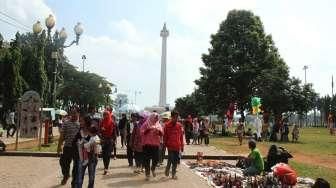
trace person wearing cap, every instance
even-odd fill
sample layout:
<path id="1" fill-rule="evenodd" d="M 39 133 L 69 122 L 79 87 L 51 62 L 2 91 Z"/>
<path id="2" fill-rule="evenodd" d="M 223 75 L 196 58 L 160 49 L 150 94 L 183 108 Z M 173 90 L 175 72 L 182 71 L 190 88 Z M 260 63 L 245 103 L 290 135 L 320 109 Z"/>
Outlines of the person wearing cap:
<path id="1" fill-rule="evenodd" d="M 256 141 L 252 139 L 248 142 L 248 146 L 251 151 L 247 158 L 245 159 L 246 161 L 247 167 L 244 171 L 244 175 L 252 176 L 256 175 L 260 175 L 264 170 L 264 163 L 263 158 L 260 152 L 256 147 Z"/>

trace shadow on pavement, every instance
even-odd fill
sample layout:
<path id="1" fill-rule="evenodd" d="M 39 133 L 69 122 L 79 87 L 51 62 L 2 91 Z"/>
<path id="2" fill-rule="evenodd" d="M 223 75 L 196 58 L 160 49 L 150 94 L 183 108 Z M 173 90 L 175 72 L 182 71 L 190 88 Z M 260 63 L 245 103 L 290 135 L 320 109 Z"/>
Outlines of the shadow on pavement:
<path id="1" fill-rule="evenodd" d="M 171 179 L 166 177 L 162 177 L 160 178 L 152 178 L 151 180 L 147 181 L 146 182 L 145 178 L 142 180 L 129 180 L 121 181 L 113 183 L 109 183 L 108 186 L 111 187 L 142 187 L 144 185 L 152 184 L 156 184 L 166 182 L 170 180 Z M 173 181 L 172 179 L 171 181 Z"/>

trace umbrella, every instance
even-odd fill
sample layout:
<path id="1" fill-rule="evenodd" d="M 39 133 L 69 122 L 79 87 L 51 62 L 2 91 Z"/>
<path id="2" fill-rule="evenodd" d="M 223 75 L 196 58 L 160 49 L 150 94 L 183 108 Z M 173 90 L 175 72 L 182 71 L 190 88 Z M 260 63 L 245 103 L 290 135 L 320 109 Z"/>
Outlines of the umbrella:
<path id="1" fill-rule="evenodd" d="M 170 119 L 171 117 L 171 112 L 169 111 L 165 112 L 160 114 L 161 118 L 166 119 Z"/>
<path id="2" fill-rule="evenodd" d="M 59 109 L 55 111 L 55 115 L 56 114 L 63 116 L 66 116 L 68 113 L 64 110 Z"/>

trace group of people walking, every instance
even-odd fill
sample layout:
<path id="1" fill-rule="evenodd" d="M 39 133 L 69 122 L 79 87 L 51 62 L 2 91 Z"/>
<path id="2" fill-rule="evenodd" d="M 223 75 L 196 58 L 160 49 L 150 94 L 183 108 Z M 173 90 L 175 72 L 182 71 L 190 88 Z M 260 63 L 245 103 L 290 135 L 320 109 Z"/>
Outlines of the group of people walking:
<path id="1" fill-rule="evenodd" d="M 60 156 L 60 165 L 62 170 L 63 178 L 60 184 L 65 185 L 70 177 L 70 163 L 73 162 L 71 186 L 76 188 L 82 187 L 86 169 L 88 169 L 88 187 L 94 187 L 96 168 L 98 161 L 98 156 L 101 152 L 104 168 L 103 175 L 109 174 L 110 161 L 113 153 L 116 158 L 116 139 L 120 134 L 122 147 L 126 147 L 129 166 L 133 166 L 133 161 L 135 161 L 134 173 L 140 174 L 144 171 L 146 180 L 150 180 L 151 175 L 156 178 L 156 167 L 160 164 L 162 164 L 166 149 L 168 150 L 168 158 L 167 165 L 165 169 L 165 174 L 168 178 L 171 170 L 171 177 L 177 180 L 176 169 L 180 159 L 180 155 L 184 148 L 183 128 L 182 124 L 178 122 L 178 113 L 174 111 L 171 112 L 171 119 L 163 118 L 161 120 L 159 114 L 155 112 L 147 114 L 132 113 L 130 122 L 124 113 L 118 124 L 117 124 L 111 111 L 107 110 L 103 113 L 103 119 L 94 118 L 89 115 L 79 115 L 78 110 L 74 107 L 69 114 L 69 119 L 64 122 L 60 132 L 60 138 L 59 142 L 58 153 L 63 152 Z M 63 149 L 60 148 L 63 144 Z"/>
<path id="2" fill-rule="evenodd" d="M 187 145 L 189 145 L 190 144 L 190 140 L 192 139 L 192 143 L 191 144 L 202 144 L 204 139 L 204 144 L 207 145 L 209 144 L 209 135 L 210 123 L 208 118 L 200 118 L 200 119 L 196 117 L 194 118 L 190 115 L 184 120 L 185 136 Z"/>

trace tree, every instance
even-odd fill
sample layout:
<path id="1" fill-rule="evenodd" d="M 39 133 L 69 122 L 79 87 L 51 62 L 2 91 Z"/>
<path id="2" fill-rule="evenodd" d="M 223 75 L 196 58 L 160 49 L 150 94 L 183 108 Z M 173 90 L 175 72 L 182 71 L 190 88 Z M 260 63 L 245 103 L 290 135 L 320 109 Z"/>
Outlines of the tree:
<path id="1" fill-rule="evenodd" d="M 123 106 L 124 105 L 129 103 L 128 96 L 125 94 L 118 94 L 116 100 L 116 106 L 119 108 Z"/>
<path id="2" fill-rule="evenodd" d="M 16 39 L 12 41 L 9 48 L 4 48 L 1 44 L 0 49 L 0 63 L 3 70 L 2 75 L 0 80 L 1 84 L 0 83 L 1 89 L 0 94 L 3 94 L 4 105 L 4 109 L 14 109 L 14 106 L 18 99 L 23 93 L 26 84 L 20 74 L 22 62 L 22 57 L 20 52 L 20 48 L 18 46 L 18 36 Z"/>
<path id="3" fill-rule="evenodd" d="M 21 74 L 26 82 L 29 90 L 33 90 L 38 92 L 44 101 L 45 104 L 47 104 L 48 95 L 47 90 L 48 83 L 48 79 L 45 67 L 45 60 L 44 62 L 45 52 L 46 40 L 45 31 L 41 35 L 31 34 L 33 33 L 28 33 L 21 35 L 17 36 L 23 59 L 22 58 L 23 64 Z"/>
<path id="4" fill-rule="evenodd" d="M 62 101 L 67 106 L 74 104 L 80 106 L 85 112 L 90 107 L 97 107 L 105 105 L 106 106 L 110 106 L 113 102 L 109 96 L 111 92 L 111 88 L 113 84 L 109 82 L 104 78 L 94 73 L 84 72 L 80 72 L 75 69 L 75 67 L 67 63 L 64 63 L 64 68 L 63 75 L 64 81 L 62 86 L 61 86 L 57 95 L 57 99 Z"/>
<path id="5" fill-rule="evenodd" d="M 242 112 L 250 107 L 250 99 L 256 92 L 259 86 L 258 81 L 262 80 L 264 73 L 269 75 L 275 72 L 280 72 L 281 76 L 273 79 L 274 81 L 283 82 L 288 78 L 288 68 L 279 55 L 270 35 L 266 35 L 260 18 L 249 11 L 241 10 L 233 10 L 228 13 L 227 19 L 221 23 L 218 32 L 211 36 L 211 47 L 208 54 L 203 54 L 202 59 L 205 67 L 200 69 L 201 77 L 196 83 L 202 93 L 209 102 L 209 107 L 221 115 L 225 112 L 230 102 L 237 102 L 239 109 L 243 117 Z"/>
<path id="6" fill-rule="evenodd" d="M 190 95 L 176 99 L 175 104 L 175 110 L 179 112 L 179 113 L 182 118 L 186 118 L 189 114 L 190 115 L 193 117 L 200 115 L 200 103 L 198 103 L 196 94 L 197 92 L 197 90 Z"/>

